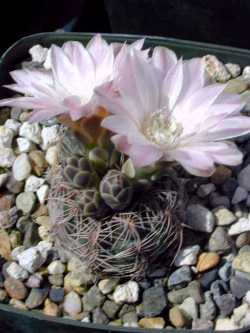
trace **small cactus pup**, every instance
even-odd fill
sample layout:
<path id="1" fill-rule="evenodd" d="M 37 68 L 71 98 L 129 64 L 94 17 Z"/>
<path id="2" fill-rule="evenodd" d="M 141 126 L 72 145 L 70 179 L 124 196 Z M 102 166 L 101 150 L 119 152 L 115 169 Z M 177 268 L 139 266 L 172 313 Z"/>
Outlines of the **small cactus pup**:
<path id="1" fill-rule="evenodd" d="M 133 194 L 134 189 L 132 184 L 129 178 L 125 174 L 118 170 L 112 169 L 105 174 L 100 183 L 100 194 L 105 203 L 112 209 L 115 211 L 119 211 L 123 210 L 128 207 L 131 202 Z"/>
<path id="2" fill-rule="evenodd" d="M 67 159 L 65 164 L 64 173 L 65 178 L 70 182 L 71 182 L 74 187 L 79 189 L 84 188 L 93 188 L 98 180 L 98 177 L 95 171 L 92 167 L 89 161 L 89 160 L 84 157 L 78 158 L 80 157 L 74 156 L 72 157 Z"/>

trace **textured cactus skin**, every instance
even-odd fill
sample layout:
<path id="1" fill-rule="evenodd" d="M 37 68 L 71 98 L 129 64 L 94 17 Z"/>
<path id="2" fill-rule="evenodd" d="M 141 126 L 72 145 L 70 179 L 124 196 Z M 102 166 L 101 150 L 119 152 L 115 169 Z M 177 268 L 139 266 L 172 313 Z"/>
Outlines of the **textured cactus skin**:
<path id="1" fill-rule="evenodd" d="M 182 226 L 180 222 L 180 212 L 185 211 L 181 205 L 184 191 L 175 173 L 170 170 L 162 173 L 159 169 L 147 168 L 134 173 L 127 172 L 123 167 L 126 162 L 123 156 L 116 152 L 112 146 L 110 150 L 101 146 L 92 147 L 82 146 L 75 137 L 70 135 L 62 136 L 61 163 L 57 169 L 51 171 L 51 188 L 48 203 L 51 227 L 57 245 L 72 253 L 88 264 L 91 269 L 102 276 L 113 276 L 139 278 L 143 277 L 152 266 L 160 257 L 172 261 L 181 246 L 182 238 Z"/>
<path id="2" fill-rule="evenodd" d="M 95 172 L 92 168 L 89 162 L 85 157 L 77 158 L 77 156 L 73 156 L 73 157 L 67 159 L 64 171 L 64 175 L 66 179 L 70 182 L 71 182 L 74 187 L 79 189 L 84 188 L 92 188 L 95 184 L 97 180 L 97 176 Z"/>
<path id="3" fill-rule="evenodd" d="M 133 192 L 133 188 L 129 180 L 122 172 L 118 170 L 112 169 L 107 172 L 107 173 L 103 178 L 100 183 L 100 194 L 102 198 L 109 207 L 116 211 L 120 211 L 126 208 L 130 203 L 132 198 Z"/>
<path id="4" fill-rule="evenodd" d="M 96 189 L 86 189 L 82 191 L 80 197 L 78 201 L 83 211 L 83 215 L 87 217 L 88 216 L 97 216 L 102 213 L 103 207 L 103 203 L 99 193 Z"/>

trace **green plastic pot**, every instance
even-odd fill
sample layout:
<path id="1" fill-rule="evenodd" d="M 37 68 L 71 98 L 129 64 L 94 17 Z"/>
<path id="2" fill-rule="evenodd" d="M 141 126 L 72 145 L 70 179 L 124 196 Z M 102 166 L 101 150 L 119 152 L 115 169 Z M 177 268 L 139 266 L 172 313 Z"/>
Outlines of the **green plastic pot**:
<path id="1" fill-rule="evenodd" d="M 0 333 L 102 333 L 117 333 L 121 332 L 136 333 L 165 332 L 176 333 L 176 330 L 149 330 L 137 328 L 119 327 L 104 325 L 82 323 L 77 321 L 59 318 L 47 317 L 37 310 L 30 312 L 16 309 L 6 304 L 0 304 Z M 208 54 L 212 54 L 217 56 L 224 62 L 239 63 L 242 67 L 250 64 L 250 51 L 242 49 L 215 45 L 174 39 L 146 36 L 107 34 L 102 35 L 110 42 L 132 42 L 139 38 L 145 37 L 145 47 L 153 47 L 159 45 L 165 46 L 171 48 L 180 56 L 187 59 L 191 57 L 202 56 Z M 40 44 L 48 47 L 52 44 L 60 45 L 66 41 L 75 40 L 85 43 L 94 35 L 90 33 L 43 33 L 29 36 L 21 39 L 8 49 L 2 56 L 0 60 L 0 86 L 6 84 L 10 81 L 9 72 L 17 67 L 19 63 L 27 58 L 29 48 L 36 44 Z M 8 93 L 7 89 L 0 87 L 0 98 L 6 97 Z M 250 332 L 250 328 L 231 331 L 237 333 Z M 187 332 L 191 330 L 178 330 L 179 333 Z M 214 330 L 209 330 L 208 333 Z M 206 331 L 199 331 L 204 333 Z"/>

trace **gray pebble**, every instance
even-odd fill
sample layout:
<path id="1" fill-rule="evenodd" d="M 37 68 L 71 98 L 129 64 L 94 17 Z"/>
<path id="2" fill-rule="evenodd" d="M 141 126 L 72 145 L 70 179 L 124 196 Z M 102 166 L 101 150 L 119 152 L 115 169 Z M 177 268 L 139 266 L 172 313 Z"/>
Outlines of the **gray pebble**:
<path id="1" fill-rule="evenodd" d="M 214 302 L 210 291 L 208 291 L 204 293 L 205 301 L 203 304 L 200 304 L 200 315 L 201 319 L 207 320 L 211 320 L 211 321 L 215 319 L 216 315 L 217 312 L 215 303 Z"/>
<path id="2" fill-rule="evenodd" d="M 206 290 L 210 288 L 211 284 L 217 279 L 218 275 L 218 269 L 216 268 L 214 269 L 204 273 L 200 279 L 201 286 Z"/>
<path id="3" fill-rule="evenodd" d="M 213 232 L 210 237 L 208 246 L 210 251 L 215 252 L 223 253 L 227 252 L 231 249 L 232 245 L 232 241 L 227 232 L 225 228 L 221 227 L 217 227 Z"/>
<path id="4" fill-rule="evenodd" d="M 167 296 L 169 301 L 170 302 L 174 304 L 181 304 L 186 298 L 190 296 L 190 297 L 194 298 L 196 303 L 198 304 L 202 303 L 204 299 L 203 294 L 201 290 L 201 286 L 199 282 L 195 280 L 195 281 L 190 282 L 188 286 L 187 287 L 176 290 L 171 290 L 173 291 L 168 292 Z"/>
<path id="5" fill-rule="evenodd" d="M 165 292 L 163 288 L 159 286 L 160 287 L 152 287 L 148 289 L 143 292 L 143 300 L 142 304 L 144 316 L 146 316 L 150 317 L 160 315 L 165 308 L 167 304 Z"/>
<path id="6" fill-rule="evenodd" d="M 122 317 L 123 322 L 123 326 L 128 327 L 136 327 L 138 326 L 137 321 L 138 323 L 138 317 L 136 313 L 134 312 L 127 312 L 129 313 L 125 313 Z"/>
<path id="7" fill-rule="evenodd" d="M 239 185 L 248 191 L 250 191 L 250 164 L 249 164 L 239 172 L 238 177 L 238 181 Z"/>
<path id="8" fill-rule="evenodd" d="M 211 320 L 201 319 L 203 318 L 199 318 L 192 321 L 192 329 L 195 330 L 209 330 L 213 328 L 213 322 Z"/>
<path id="9" fill-rule="evenodd" d="M 247 291 L 249 291 L 250 289 L 250 278 L 248 273 L 238 272 L 236 272 L 234 276 L 230 279 L 230 288 L 233 295 L 238 299 L 240 299 L 246 295 Z"/>
<path id="10" fill-rule="evenodd" d="M 63 302 L 65 293 L 63 288 L 59 288 L 53 287 L 50 289 L 49 295 L 49 299 L 50 298 L 52 302 L 59 303 Z"/>
<path id="11" fill-rule="evenodd" d="M 94 310 L 92 314 L 92 319 L 93 323 L 98 324 L 108 324 L 109 320 L 108 318 L 101 308 L 98 308 L 94 309 Z"/>
<path id="12" fill-rule="evenodd" d="M 232 266 L 231 262 L 226 262 L 219 270 L 218 272 L 219 276 L 223 281 L 228 282 L 230 279 L 232 275 Z"/>
<path id="13" fill-rule="evenodd" d="M 84 296 L 83 298 L 83 302 L 84 310 L 87 311 L 91 311 L 96 308 L 101 306 L 103 303 L 105 299 L 105 297 L 98 288 L 97 286 L 92 286 Z"/>
<path id="14" fill-rule="evenodd" d="M 210 211 L 205 207 L 199 204 L 192 204 L 187 207 L 186 220 L 186 224 L 191 228 L 195 230 L 210 233 L 213 231 L 215 224 L 215 219 L 213 213 Z"/>
<path id="15" fill-rule="evenodd" d="M 33 309 L 39 307 L 43 303 L 47 296 L 49 291 L 48 287 L 43 287 L 45 288 L 35 288 L 31 289 L 31 291 L 25 303 L 26 305 L 29 309 Z"/>
<path id="16" fill-rule="evenodd" d="M 204 198 L 216 190 L 216 186 L 212 183 L 207 183 L 209 184 L 204 184 L 200 185 L 200 186 L 197 192 L 197 195 L 201 197 L 202 198 Z"/>
<path id="17" fill-rule="evenodd" d="M 236 305 L 236 301 L 234 296 L 230 293 L 228 293 L 214 298 L 216 304 L 220 310 L 221 315 L 225 317 L 231 314 Z"/>
<path id="18" fill-rule="evenodd" d="M 111 319 L 114 319 L 116 315 L 120 308 L 120 305 L 116 303 L 109 300 L 106 300 L 103 305 L 102 308 L 102 309 L 107 316 Z"/>
<path id="19" fill-rule="evenodd" d="M 215 193 L 212 193 L 212 195 L 210 195 L 209 199 L 210 205 L 214 208 L 216 208 L 220 206 L 224 206 L 228 208 L 230 208 L 230 201 L 228 197 L 226 196 L 222 196 Z"/>
<path id="20" fill-rule="evenodd" d="M 247 199 L 248 194 L 247 190 L 245 188 L 238 186 L 240 187 L 237 187 L 232 198 L 232 204 L 237 204 Z"/>
<path id="21" fill-rule="evenodd" d="M 178 286 L 182 286 L 182 287 L 188 284 L 192 279 L 191 270 L 189 266 L 183 266 L 176 270 L 169 276 L 167 284 L 169 289 L 172 289 Z"/>

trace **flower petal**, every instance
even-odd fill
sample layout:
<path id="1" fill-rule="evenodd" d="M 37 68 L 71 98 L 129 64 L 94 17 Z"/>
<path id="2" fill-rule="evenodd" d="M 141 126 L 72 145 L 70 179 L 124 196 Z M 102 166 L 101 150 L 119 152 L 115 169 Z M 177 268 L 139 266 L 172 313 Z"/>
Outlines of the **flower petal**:
<path id="1" fill-rule="evenodd" d="M 144 146 L 132 144 L 129 144 L 126 137 L 124 136 L 116 135 L 112 137 L 112 140 L 118 150 L 123 153 L 129 156 L 132 160 L 135 167 L 141 167 L 150 165 L 160 160 L 163 154 L 162 154 L 161 150 L 156 147 L 148 145 Z"/>
<path id="2" fill-rule="evenodd" d="M 159 104 L 159 77 L 155 69 L 146 62 L 139 52 L 134 51 L 133 53 L 127 53 L 124 62 L 120 68 L 119 77 L 114 83 L 123 99 L 126 99 L 127 104 L 128 108 L 132 109 L 134 113 L 139 121 L 143 120 L 146 114 L 151 112 L 157 109 Z"/>
<path id="3" fill-rule="evenodd" d="M 142 134 L 136 125 L 132 120 L 127 117 L 119 115 L 113 115 L 107 117 L 103 120 L 101 125 L 109 130 L 114 133 L 121 135 L 127 136 L 128 138 L 128 142 L 133 143 L 142 144 L 140 145 L 147 144 L 149 143 L 146 139 Z"/>
<path id="4" fill-rule="evenodd" d="M 181 60 L 179 60 L 175 66 L 171 67 L 164 79 L 162 87 L 162 94 L 163 100 L 162 98 L 161 105 L 162 107 L 166 106 L 171 110 L 173 109 L 176 103 L 182 88 L 183 80 L 183 65 Z"/>
<path id="5" fill-rule="evenodd" d="M 173 151 L 167 153 L 167 157 L 166 155 L 165 158 L 166 160 L 170 160 L 170 158 L 177 161 L 190 173 L 196 176 L 205 177 L 209 177 L 213 173 L 215 169 L 214 162 L 210 155 L 202 151 L 195 149 L 195 147 L 188 147 L 186 148 L 179 148 Z"/>
<path id="6" fill-rule="evenodd" d="M 152 56 L 152 64 L 164 74 L 165 77 L 166 73 L 170 70 L 170 68 L 177 64 L 177 57 L 175 53 L 171 50 L 165 47 L 160 47 L 160 46 L 154 48 Z"/>
<path id="7" fill-rule="evenodd" d="M 246 116 L 235 116 L 233 117 L 225 118 L 215 126 L 211 128 L 208 129 L 206 136 L 207 140 L 215 141 L 220 140 L 224 140 L 235 137 L 242 136 L 249 133 L 250 131 L 250 118 Z"/>

